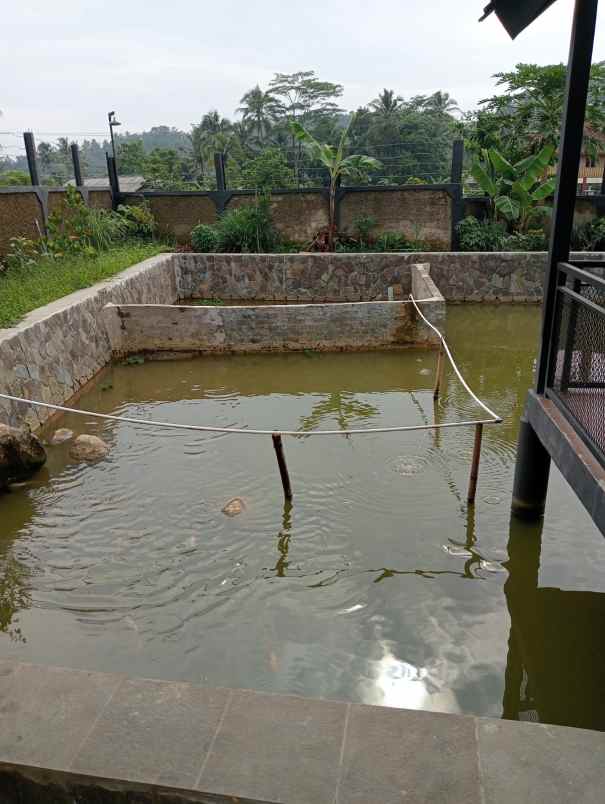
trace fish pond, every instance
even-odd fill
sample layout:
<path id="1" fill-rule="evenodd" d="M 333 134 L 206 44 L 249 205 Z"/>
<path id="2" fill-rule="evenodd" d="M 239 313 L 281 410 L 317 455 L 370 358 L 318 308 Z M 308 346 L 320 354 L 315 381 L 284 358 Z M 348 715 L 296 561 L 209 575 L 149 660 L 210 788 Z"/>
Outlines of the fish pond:
<path id="1" fill-rule="evenodd" d="M 511 524 L 509 512 L 518 422 L 527 389 L 532 384 L 541 313 L 537 306 L 449 306 L 446 337 L 471 388 L 505 420 L 485 429 L 476 506 L 468 511 L 466 496 L 474 428 L 305 439 L 309 430 L 362 428 L 455 421 L 484 417 L 449 370 L 437 405 L 432 398 L 437 352 L 425 350 L 339 354 L 311 353 L 208 357 L 170 362 L 136 362 L 108 367 L 74 404 L 84 410 L 181 423 L 300 431 L 300 437 L 283 438 L 295 497 L 285 505 L 271 438 L 148 428 L 74 415 L 62 416 L 43 433 L 47 439 L 58 426 L 101 436 L 111 446 L 108 458 L 96 464 L 77 463 L 69 457 L 69 443 L 48 447 L 49 463 L 37 477 L 0 498 L 0 657 L 143 676 L 410 708 L 514 718 L 604 728 L 605 543 L 557 470 L 553 468 L 544 525 Z M 223 507 L 234 498 L 242 499 L 241 512 Z"/>

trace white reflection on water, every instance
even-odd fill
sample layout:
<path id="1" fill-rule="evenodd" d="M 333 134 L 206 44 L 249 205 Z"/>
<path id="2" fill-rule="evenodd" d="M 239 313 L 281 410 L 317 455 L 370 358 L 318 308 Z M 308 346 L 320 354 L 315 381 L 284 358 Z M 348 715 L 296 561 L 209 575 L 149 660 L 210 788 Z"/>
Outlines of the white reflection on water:
<path id="1" fill-rule="evenodd" d="M 382 644 L 384 656 L 374 664 L 375 675 L 371 682 L 371 688 L 365 691 L 365 703 L 405 709 L 457 712 L 461 711 L 455 695 L 450 689 L 442 690 L 430 678 L 429 670 L 424 667 L 417 667 L 394 656 L 387 644 Z"/>

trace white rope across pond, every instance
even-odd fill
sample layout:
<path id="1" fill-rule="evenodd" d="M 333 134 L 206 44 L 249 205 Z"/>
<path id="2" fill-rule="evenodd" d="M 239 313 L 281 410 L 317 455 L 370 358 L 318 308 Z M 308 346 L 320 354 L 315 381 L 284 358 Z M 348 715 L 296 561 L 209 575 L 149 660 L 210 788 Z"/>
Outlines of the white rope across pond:
<path id="1" fill-rule="evenodd" d="M 384 427 L 305 431 L 274 428 L 270 430 L 241 427 L 224 427 L 161 421 L 106 414 L 24 398 L 8 394 L 0 393 L 0 399 L 64 413 L 80 415 L 100 419 L 127 423 L 139 426 L 165 428 L 203 432 L 211 432 L 244 435 L 271 435 L 275 433 L 286 436 L 299 437 L 335 436 L 358 435 L 395 432 L 404 432 L 473 426 L 480 424 L 499 424 L 503 420 L 478 398 L 467 384 L 454 361 L 452 354 L 443 336 L 436 327 L 427 320 L 420 310 L 415 299 L 410 294 L 410 301 L 424 322 L 436 333 L 457 377 L 469 395 L 488 415 L 488 419 L 465 420 L 457 422 L 437 423 L 417 425 L 403 425 Z"/>
<path id="2" fill-rule="evenodd" d="M 409 300 L 424 323 L 436 333 L 440 341 L 439 365 L 437 371 L 439 376 L 441 369 L 441 349 L 445 353 L 458 379 L 468 394 L 480 408 L 486 412 L 489 418 L 452 422 L 412 425 L 400 425 L 385 427 L 303 431 L 299 430 L 242 428 L 178 423 L 106 414 L 24 398 L 8 394 L 0 393 L 0 399 L 49 410 L 146 427 L 165 428 L 189 431 L 245 435 L 272 436 L 286 498 L 291 500 L 292 494 L 280 436 L 303 437 L 364 435 L 446 429 L 472 426 L 476 428 L 475 444 L 468 500 L 474 503 L 483 424 L 500 424 L 503 420 L 475 395 L 466 382 L 455 362 L 443 335 L 422 313 L 415 298 L 410 294 Z"/>

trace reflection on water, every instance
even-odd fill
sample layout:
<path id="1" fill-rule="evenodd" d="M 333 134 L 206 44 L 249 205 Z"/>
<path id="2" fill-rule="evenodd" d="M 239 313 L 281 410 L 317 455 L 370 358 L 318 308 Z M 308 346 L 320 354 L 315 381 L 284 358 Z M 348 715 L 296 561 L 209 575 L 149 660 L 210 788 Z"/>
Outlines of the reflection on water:
<path id="1" fill-rule="evenodd" d="M 603 639 L 605 620 L 605 594 L 591 591 L 569 591 L 556 588 L 539 587 L 541 533 L 512 520 L 508 549 L 509 557 L 507 564 L 509 575 L 504 587 L 511 623 L 502 716 L 511 719 L 528 720 L 600 730 L 605 730 L 605 645 Z"/>
<path id="2" fill-rule="evenodd" d="M 476 507 L 468 512 L 465 498 L 473 439 L 473 429 L 316 439 L 303 437 L 308 430 L 423 423 L 474 418 L 478 412 L 452 375 L 446 377 L 437 405 L 432 394 L 437 354 L 420 350 L 393 353 L 242 356 L 112 367 L 80 401 L 82 407 L 104 412 L 190 423 L 300 430 L 302 437 L 283 441 L 296 497 L 285 507 L 271 439 L 148 429 L 72 416 L 54 424 L 102 436 L 112 446 L 108 460 L 90 467 L 71 462 L 68 443 L 49 448 L 49 463 L 43 474 L 0 500 L 0 656 L 140 675 L 398 706 L 544 720 L 602 728 L 604 719 L 596 691 L 602 681 L 602 652 L 595 634 L 602 625 L 605 558 L 602 539 L 558 473 L 554 471 L 542 540 L 537 529 L 510 527 L 509 506 L 518 418 L 532 377 L 539 324 L 537 307 L 450 307 L 447 337 L 472 388 L 505 418 L 502 426 L 486 428 Z M 239 517 L 226 517 L 220 509 L 235 496 L 247 506 Z"/>

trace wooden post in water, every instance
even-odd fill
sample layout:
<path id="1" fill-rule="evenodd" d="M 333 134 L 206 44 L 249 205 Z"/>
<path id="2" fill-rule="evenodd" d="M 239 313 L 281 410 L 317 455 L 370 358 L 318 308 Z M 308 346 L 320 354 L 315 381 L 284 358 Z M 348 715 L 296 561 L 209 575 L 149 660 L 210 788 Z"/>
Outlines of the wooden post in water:
<path id="1" fill-rule="evenodd" d="M 293 496 L 290 481 L 289 475 L 284 452 L 281 434 L 273 432 L 272 437 L 273 444 L 277 459 L 279 470 L 284 492 L 284 496 L 287 501 L 291 500 Z"/>
<path id="2" fill-rule="evenodd" d="M 439 398 L 442 381 L 443 367 L 443 347 L 441 343 L 440 343 L 438 355 L 438 359 L 436 373 L 436 380 L 433 397 L 435 401 Z"/>
<path id="3" fill-rule="evenodd" d="M 467 499 L 469 504 L 474 504 L 476 495 L 477 484 L 482 440 L 483 424 L 478 423 L 475 427 L 475 436 L 469 485 Z"/>

